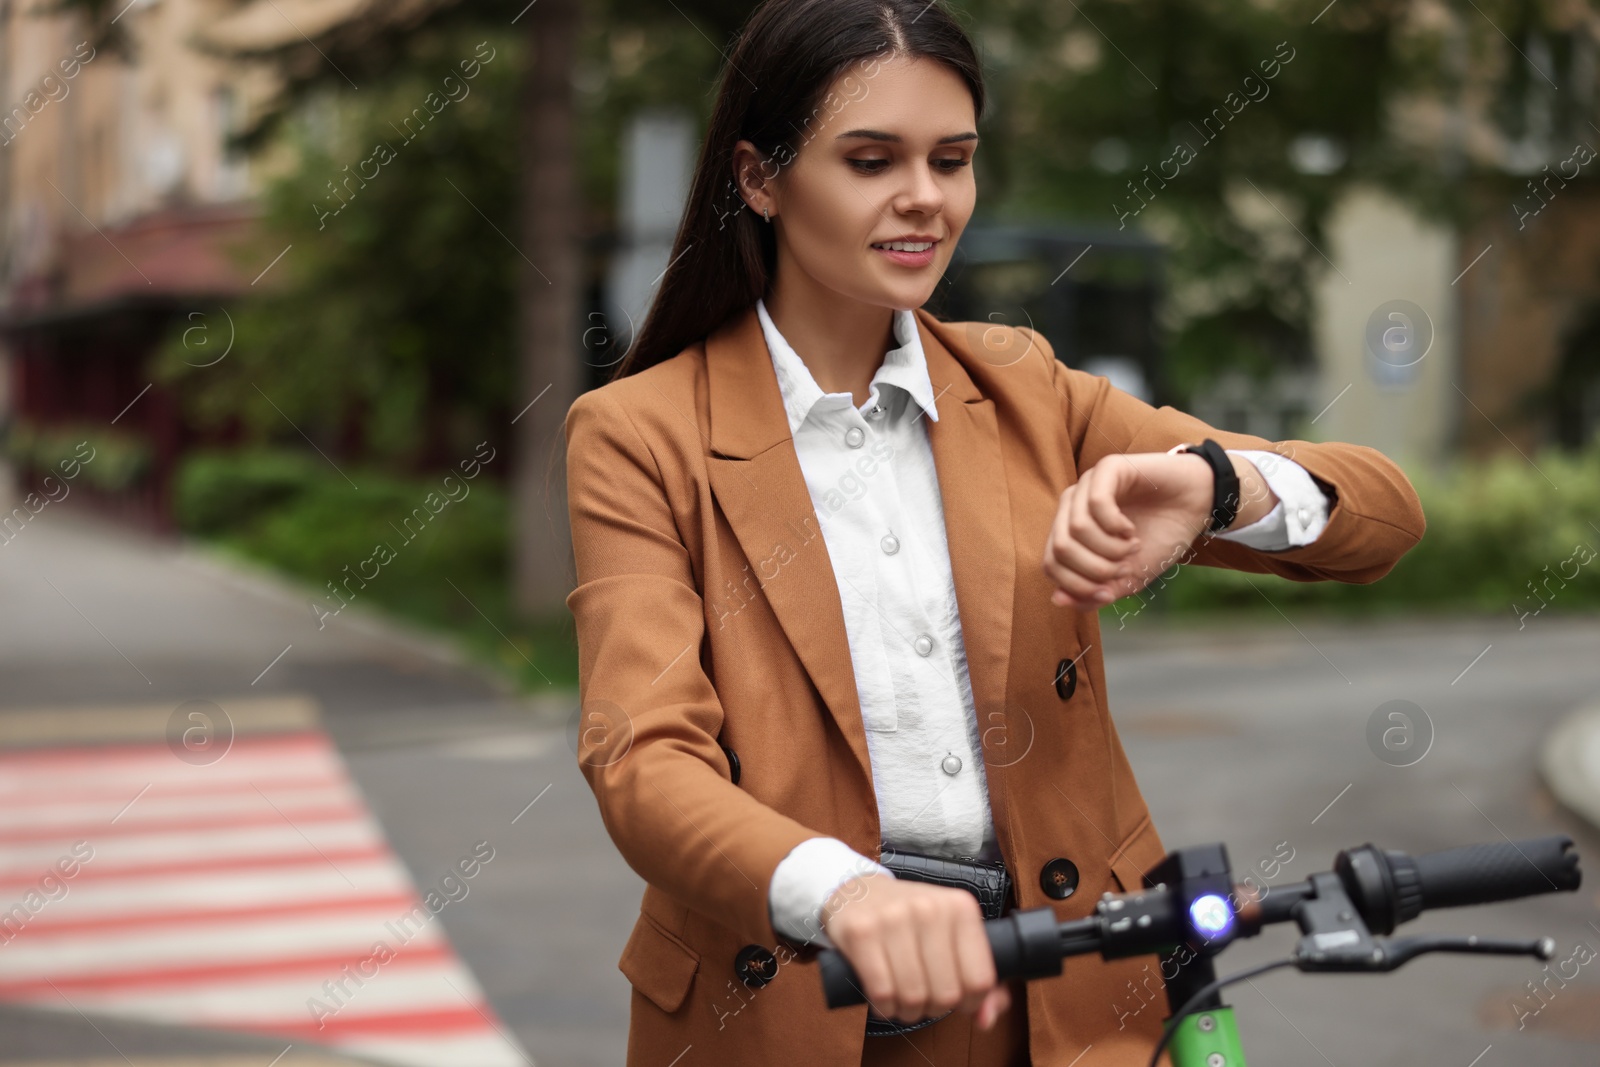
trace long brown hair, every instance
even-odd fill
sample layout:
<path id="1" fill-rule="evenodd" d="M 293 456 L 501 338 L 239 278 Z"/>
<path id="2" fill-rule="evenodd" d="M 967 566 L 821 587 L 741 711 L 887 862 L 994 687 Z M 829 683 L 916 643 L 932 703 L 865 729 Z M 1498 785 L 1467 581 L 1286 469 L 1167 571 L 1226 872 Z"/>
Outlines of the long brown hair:
<path id="1" fill-rule="evenodd" d="M 666 271 L 643 324 L 610 380 L 623 378 L 677 355 L 764 295 L 777 259 L 774 228 L 751 210 L 739 194 L 732 174 L 733 150 L 739 140 L 750 140 L 763 155 L 766 172 L 792 162 L 830 87 L 854 63 L 925 57 L 945 63 L 966 81 L 973 97 L 975 117 L 982 118 L 985 96 L 978 57 L 967 34 L 941 0 L 764 0 L 748 18 L 724 67 L 715 104 Z"/>

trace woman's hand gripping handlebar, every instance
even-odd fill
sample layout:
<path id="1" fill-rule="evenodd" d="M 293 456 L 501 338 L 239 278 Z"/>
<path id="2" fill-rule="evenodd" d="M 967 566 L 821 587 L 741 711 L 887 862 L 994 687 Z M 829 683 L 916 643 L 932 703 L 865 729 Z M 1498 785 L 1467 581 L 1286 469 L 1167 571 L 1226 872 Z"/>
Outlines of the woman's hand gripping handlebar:
<path id="1" fill-rule="evenodd" d="M 910 1023 L 958 1009 L 977 1013 L 977 1026 L 987 1030 L 1011 1004 L 1010 990 L 1000 982 L 978 899 L 964 889 L 933 885 L 872 873 L 846 883 L 832 894 L 824 908 L 823 929 L 838 950 L 823 950 L 823 958 L 844 969 L 840 981 L 848 982 L 856 997 L 830 1006 L 867 1001 L 880 1017 Z"/>
<path id="2" fill-rule="evenodd" d="M 1273 886 L 1265 897 L 1230 882 L 1225 848 L 1219 844 L 1175 851 L 1145 876 L 1150 887 L 1136 893 L 1105 894 L 1090 917 L 1061 923 L 1050 906 L 1024 910 L 981 924 L 998 982 L 1059 975 L 1064 957 L 1095 952 L 1108 959 L 1168 951 L 1187 943 L 1213 956 L 1235 938 L 1255 935 L 1267 924 L 1295 921 L 1303 935 L 1291 959 L 1302 971 L 1388 971 L 1431 951 L 1549 956 L 1550 940 L 1519 941 L 1433 936 L 1391 940 L 1380 937 L 1429 908 L 1465 906 L 1559 891 L 1576 891 L 1582 880 L 1571 837 L 1556 835 L 1531 840 L 1469 846 L 1416 856 L 1368 845 L 1340 852 L 1332 869 L 1301 882 Z M 880 987 L 862 980 L 844 954 L 824 949 L 818 960 L 828 1007 L 836 1008 L 864 1002 Z M 876 934 L 867 953 L 878 984 L 910 935 L 902 926 L 892 939 Z M 911 910 L 895 906 L 885 912 L 901 911 L 901 923 L 910 922 Z"/>

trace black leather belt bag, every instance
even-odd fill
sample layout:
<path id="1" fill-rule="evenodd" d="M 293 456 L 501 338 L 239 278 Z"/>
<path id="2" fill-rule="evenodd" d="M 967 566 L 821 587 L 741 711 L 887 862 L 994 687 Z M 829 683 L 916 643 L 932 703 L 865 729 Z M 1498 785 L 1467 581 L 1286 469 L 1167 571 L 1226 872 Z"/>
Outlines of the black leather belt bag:
<path id="1" fill-rule="evenodd" d="M 964 889 L 973 894 L 980 904 L 985 920 L 1001 917 L 1011 908 L 1011 879 L 1002 861 L 986 862 L 971 857 L 951 858 L 912 853 L 883 847 L 878 860 L 899 879 Z M 937 1022 L 952 1013 L 948 1013 L 911 1024 L 874 1019 L 869 1015 L 866 1026 L 866 1036 L 891 1036 L 920 1029 Z"/>

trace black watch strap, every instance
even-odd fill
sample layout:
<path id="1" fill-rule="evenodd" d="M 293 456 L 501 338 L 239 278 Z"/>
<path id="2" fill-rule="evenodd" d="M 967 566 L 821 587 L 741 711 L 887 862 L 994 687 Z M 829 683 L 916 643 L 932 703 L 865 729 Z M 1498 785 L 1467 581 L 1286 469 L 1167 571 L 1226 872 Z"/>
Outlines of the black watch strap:
<path id="1" fill-rule="evenodd" d="M 1207 461 L 1212 468 L 1214 477 L 1213 507 L 1207 533 L 1213 534 L 1229 527 L 1237 516 L 1240 499 L 1240 489 L 1239 480 L 1231 461 L 1222 447 L 1213 439 L 1207 438 L 1199 445 L 1186 445 L 1179 451 L 1198 454 Z"/>

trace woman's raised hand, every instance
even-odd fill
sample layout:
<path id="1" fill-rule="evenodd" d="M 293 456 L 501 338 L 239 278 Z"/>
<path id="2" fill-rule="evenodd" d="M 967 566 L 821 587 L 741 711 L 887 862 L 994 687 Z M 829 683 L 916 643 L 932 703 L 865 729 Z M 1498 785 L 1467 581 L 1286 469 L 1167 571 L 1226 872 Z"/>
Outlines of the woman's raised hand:
<path id="1" fill-rule="evenodd" d="M 999 983 L 980 905 L 967 890 L 909 881 L 876 872 L 853 879 L 833 892 L 825 906 L 822 926 L 828 937 L 853 968 L 869 1003 L 869 1015 L 910 1023 L 940 1015 L 954 1008 L 977 1013 L 977 1025 L 986 1031 L 1011 1004 L 1010 989 Z"/>
<path id="2" fill-rule="evenodd" d="M 1043 571 L 1058 587 L 1051 602 L 1093 611 L 1122 596 L 1136 594 L 1175 562 L 1186 561 L 1189 547 L 1208 524 L 1213 501 L 1213 473 L 1201 455 L 1164 453 L 1110 454 L 1082 473 L 1078 481 L 1064 491 L 1045 547 Z M 1248 462 L 1240 485 L 1258 494 L 1242 507 L 1232 529 L 1247 525 L 1278 501 Z"/>

